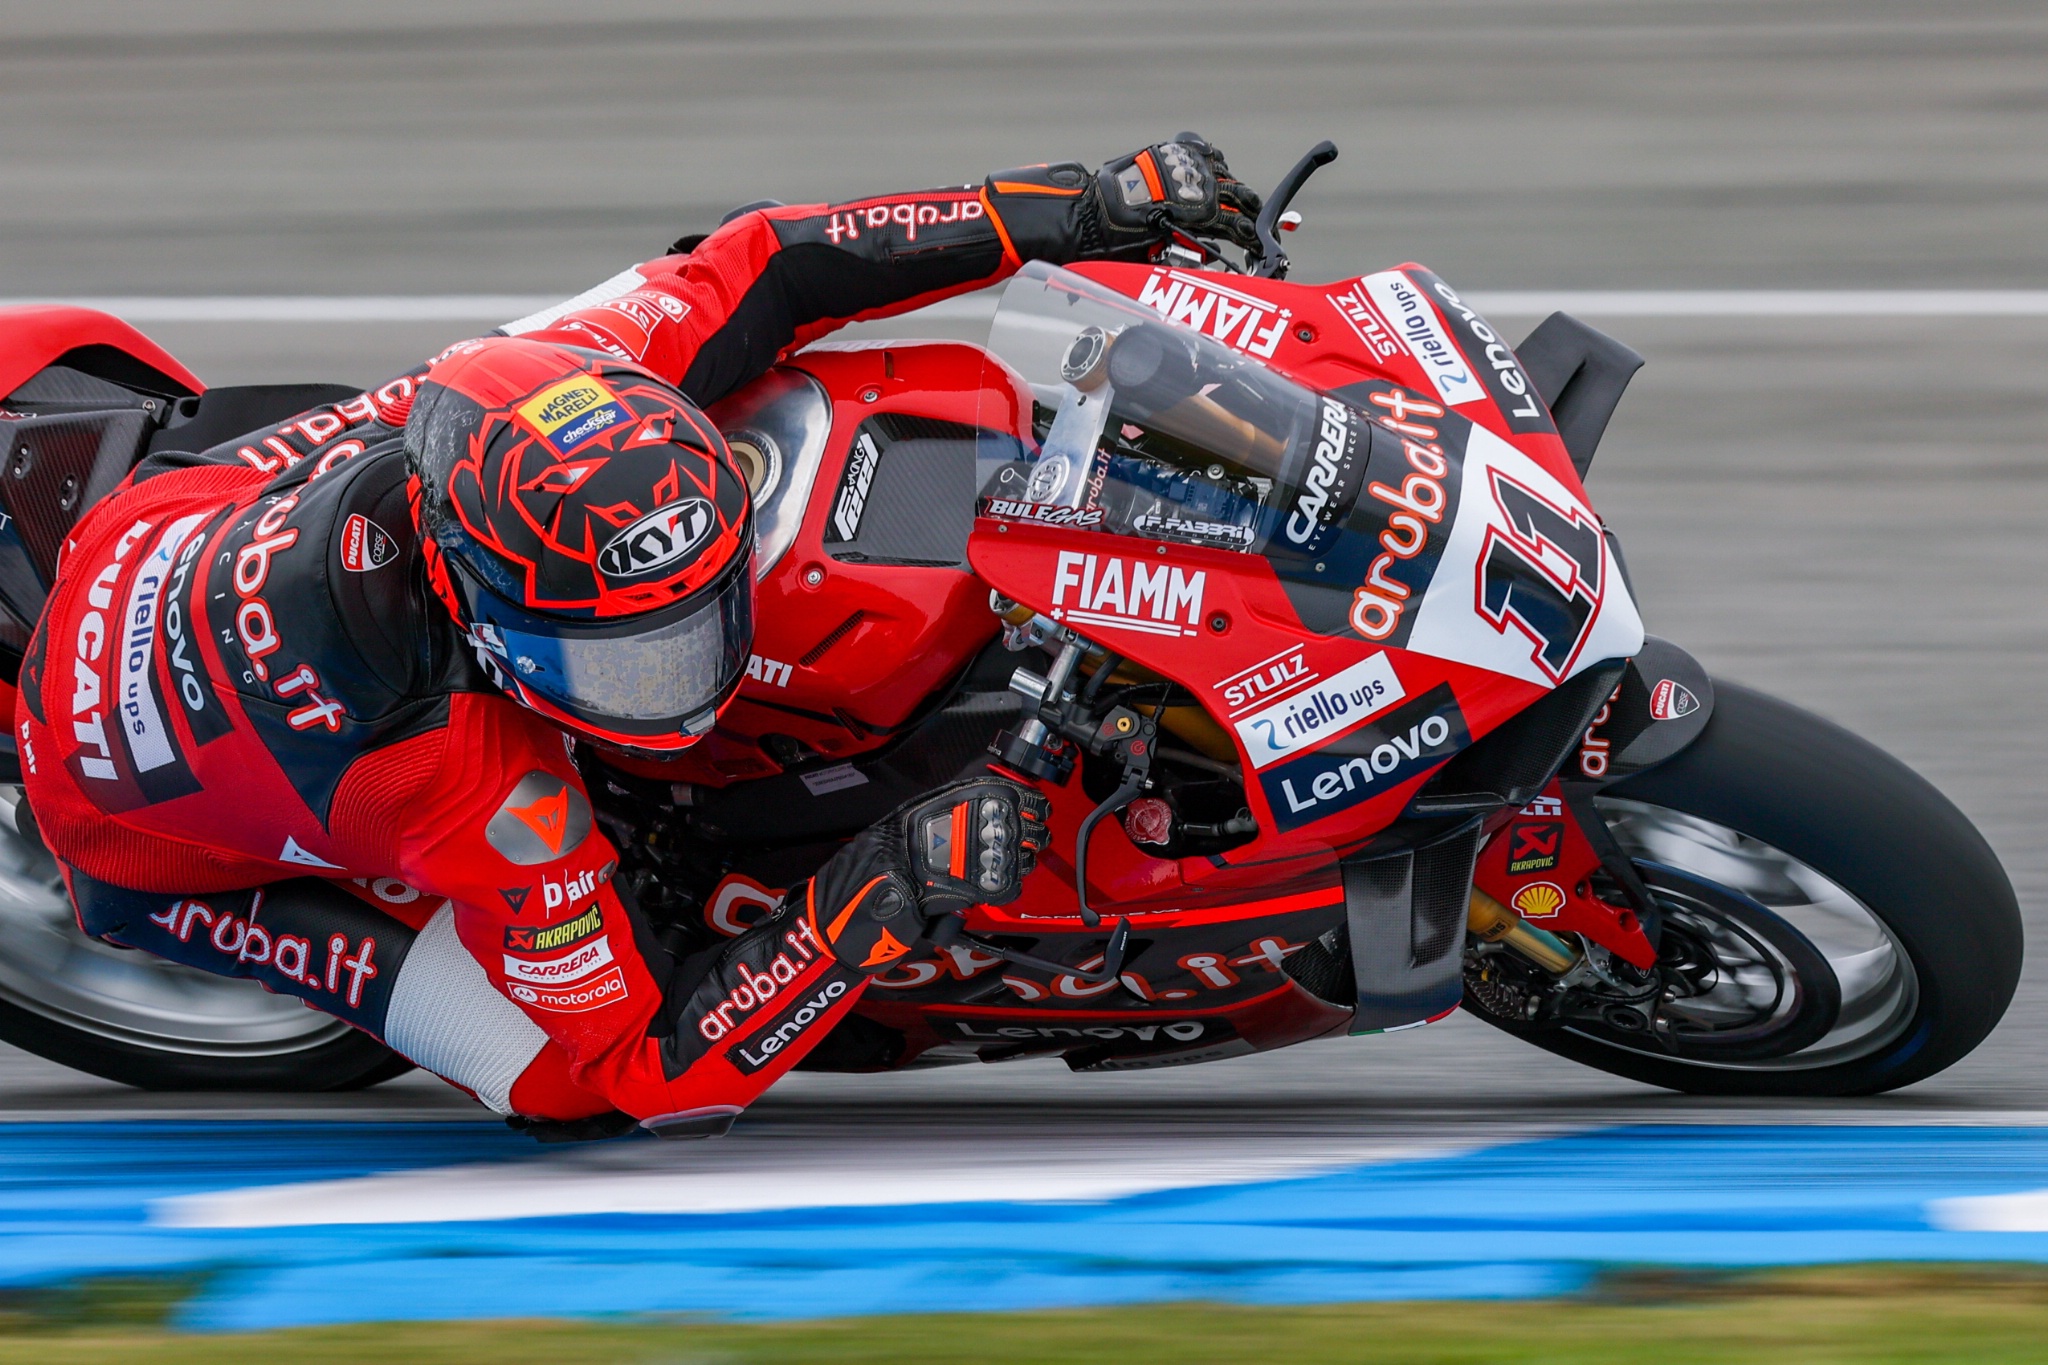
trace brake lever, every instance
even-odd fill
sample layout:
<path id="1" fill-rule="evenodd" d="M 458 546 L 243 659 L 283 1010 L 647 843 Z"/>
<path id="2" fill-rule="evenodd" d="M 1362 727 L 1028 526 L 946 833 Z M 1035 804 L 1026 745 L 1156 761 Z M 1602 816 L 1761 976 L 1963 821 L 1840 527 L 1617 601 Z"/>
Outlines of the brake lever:
<path id="1" fill-rule="evenodd" d="M 1333 142 L 1326 139 L 1317 144 L 1293 166 L 1264 204 L 1254 228 L 1261 248 L 1261 258 L 1250 272 L 1256 277 L 1283 279 L 1289 267 L 1288 257 L 1278 238 L 1278 222 L 1291 201 L 1314 172 L 1337 159 L 1338 151 Z"/>

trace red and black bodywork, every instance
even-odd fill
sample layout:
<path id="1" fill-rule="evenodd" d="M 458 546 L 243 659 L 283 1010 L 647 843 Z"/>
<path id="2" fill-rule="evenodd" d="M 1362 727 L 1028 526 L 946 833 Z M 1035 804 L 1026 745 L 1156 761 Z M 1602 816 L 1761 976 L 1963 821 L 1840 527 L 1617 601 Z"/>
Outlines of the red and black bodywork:
<path id="1" fill-rule="evenodd" d="M 1598 786 L 1677 752 L 1703 725 L 1713 697 L 1700 669 L 1673 647 L 1643 638 L 1613 541 L 1590 510 L 1581 477 L 1636 357 L 1561 314 L 1512 349 L 1447 285 L 1417 265 L 1327 286 L 1137 264 L 1095 264 L 1033 280 L 1047 290 L 1074 279 L 1309 395 L 1321 417 L 1260 494 L 1273 520 L 1254 533 L 1206 530 L 1181 491 L 1180 513 L 1111 526 L 1090 494 L 1061 512 L 1013 496 L 1055 434 L 1049 394 L 986 348 L 943 341 L 814 345 L 709 410 L 754 481 L 756 640 L 735 702 L 709 737 L 667 762 L 583 756 L 594 799 L 623 851 L 620 879 L 679 949 L 739 932 L 847 837 L 902 801 L 989 766 L 1034 783 L 1051 799 L 1051 841 L 1019 901 L 969 911 L 964 937 L 910 957 L 876 979 L 854 1015 L 805 1065 L 854 1070 L 1060 1052 L 1078 1069 L 1173 1065 L 1430 1021 L 1460 1001 L 1470 888 L 1646 969 L 1657 927 L 1608 875 L 1588 799 Z M 0 587 L 19 620 L 0 621 L 0 647 L 15 666 L 68 521 L 146 452 L 153 430 L 204 391 L 198 380 L 130 327 L 84 309 L 11 316 L 0 393 L 42 374 L 77 376 L 67 412 L 0 416 L 9 443 L 39 456 L 1 479 Z M 1026 740 L 1043 708 L 1011 675 L 1044 682 L 1069 655 L 1064 685 L 1128 732 Z M 353 390 L 306 385 L 209 394 L 205 420 L 253 427 Z M 1101 980 L 1110 933 L 1077 898 L 1077 837 L 1094 817 L 1085 859 L 1086 902 L 1129 928 L 1115 976 Z M 1113 799 L 1135 765 L 1149 784 L 1136 801 Z"/>

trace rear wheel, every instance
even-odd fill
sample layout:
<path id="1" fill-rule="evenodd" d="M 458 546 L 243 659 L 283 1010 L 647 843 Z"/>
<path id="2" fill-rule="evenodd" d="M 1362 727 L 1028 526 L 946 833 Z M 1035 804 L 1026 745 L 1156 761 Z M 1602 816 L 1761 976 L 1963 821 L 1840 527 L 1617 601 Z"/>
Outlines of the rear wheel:
<path id="1" fill-rule="evenodd" d="M 2000 1020 L 2017 984 L 2024 946 L 2018 906 L 1997 858 L 1967 819 L 1932 786 L 1874 746 L 1816 716 L 1747 688 L 1717 684 L 1715 712 L 1698 741 L 1669 762 L 1608 789 L 1598 807 L 1662 907 L 1667 925 L 1656 977 L 1634 982 L 1596 951 L 1593 965 L 1611 971 L 1624 1004 L 1635 984 L 1634 1005 L 1533 1028 L 1511 1019 L 1477 982 L 1467 994 L 1474 1012 L 1544 1048 L 1614 1074 L 1689 1093 L 1815 1096 L 1872 1094 L 1923 1080 L 1971 1052 Z"/>
<path id="2" fill-rule="evenodd" d="M 0 1039 L 63 1065 L 148 1090 L 329 1091 L 371 1086 L 410 1069 L 410 1065 L 376 1040 L 293 999 L 269 994 L 251 982 L 211 976 L 138 951 L 122 950 L 89 938 L 78 929 L 52 857 L 37 843 L 0 825 Z"/>

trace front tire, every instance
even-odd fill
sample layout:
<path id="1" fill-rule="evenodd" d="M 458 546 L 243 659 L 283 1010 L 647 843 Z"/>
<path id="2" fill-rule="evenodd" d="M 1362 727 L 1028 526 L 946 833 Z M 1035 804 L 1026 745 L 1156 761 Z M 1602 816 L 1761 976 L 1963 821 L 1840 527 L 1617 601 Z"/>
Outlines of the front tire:
<path id="1" fill-rule="evenodd" d="M 1715 711 L 1699 739 L 1669 762 L 1608 788 L 1597 801 L 1610 826 L 1661 897 L 1654 869 L 1672 869 L 1768 908 L 1825 955 L 1841 990 L 1840 1012 L 1825 1035 L 1793 1050 L 1751 1060 L 1679 1056 L 1647 1039 L 1628 1040 L 1569 1025 L 1534 1030 L 1497 1019 L 1468 996 L 1475 1013 L 1543 1048 L 1611 1073 L 1670 1089 L 1700 1094 L 1820 1097 L 1873 1094 L 1912 1084 L 1948 1067 L 1974 1049 L 1999 1022 L 2017 986 L 2023 955 L 2023 928 L 2012 888 L 1993 852 L 1963 814 L 1925 780 L 1876 747 L 1819 717 L 1751 689 L 1716 683 Z"/>

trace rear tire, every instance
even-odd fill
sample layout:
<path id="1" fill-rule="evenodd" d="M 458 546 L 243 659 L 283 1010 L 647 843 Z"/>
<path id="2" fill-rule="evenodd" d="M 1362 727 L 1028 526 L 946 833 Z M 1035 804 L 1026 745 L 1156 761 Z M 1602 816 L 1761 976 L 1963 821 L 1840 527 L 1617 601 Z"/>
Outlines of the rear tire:
<path id="1" fill-rule="evenodd" d="M 411 1064 L 371 1037 L 286 997 L 269 995 L 253 982 L 219 977 L 90 939 L 79 930 L 52 858 L 39 842 L 0 823 L 0 1039 L 59 1064 L 139 1088 L 170 1091 L 294 1092 L 351 1090 L 371 1086 L 411 1069 Z M 18 813 L 18 786 L 0 804 Z"/>
<path id="2" fill-rule="evenodd" d="M 1669 862 L 1691 842 L 1698 850 L 1686 872 L 1711 879 L 1717 867 L 1754 878 L 1776 868 L 1791 898 L 1830 900 L 1840 922 L 1855 908 L 1868 917 L 1873 946 L 1828 953 L 1843 978 L 1845 1025 L 1808 1048 L 1764 1061 L 1703 1063 L 1621 1045 L 1571 1028 L 1530 1029 L 1503 1023 L 1474 1004 L 1474 1013 L 1552 1052 L 1643 1083 L 1699 1094 L 1823 1097 L 1871 1094 L 1906 1086 L 1943 1070 L 1973 1050 L 1999 1022 L 2016 989 L 2023 958 L 2023 929 L 2013 890 L 1992 850 L 1962 813 L 1925 780 L 1871 744 L 1821 718 L 1746 687 L 1716 684 L 1715 710 L 1700 739 L 1667 763 L 1606 789 L 1600 804 L 1617 836 L 1644 863 Z M 1804 930 L 1830 927 L 1819 908 Z M 1758 887 L 1730 884 L 1737 894 L 1758 894 Z M 1799 916 L 1775 904 L 1772 909 L 1797 924 Z"/>

